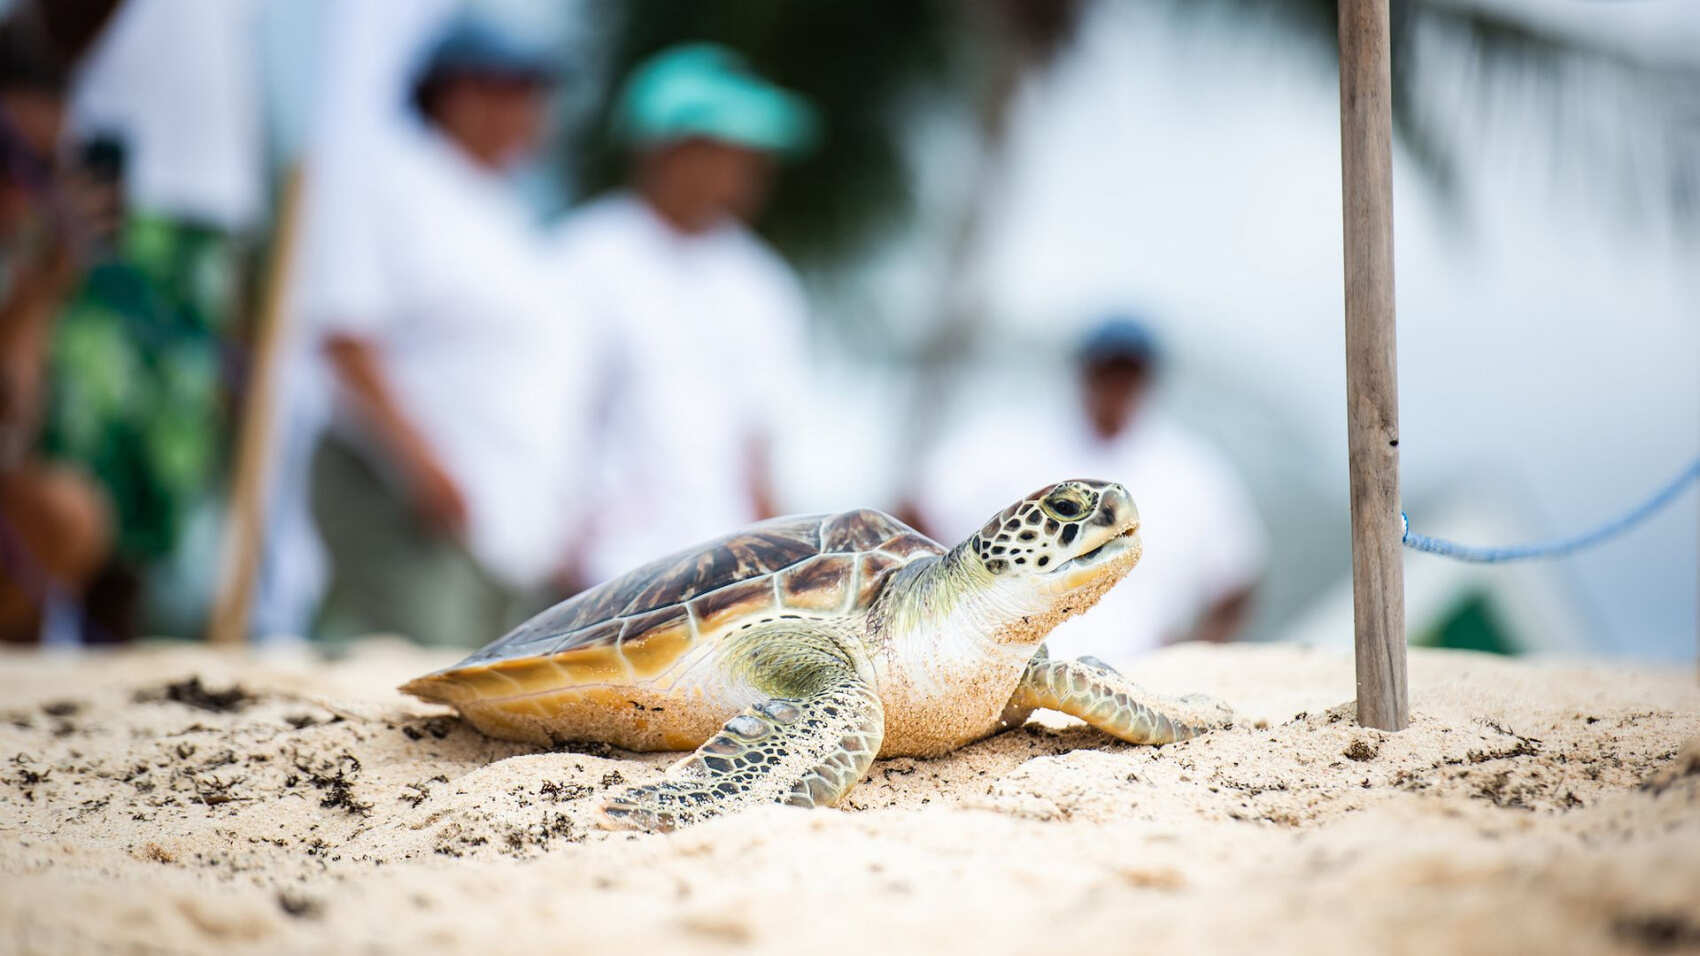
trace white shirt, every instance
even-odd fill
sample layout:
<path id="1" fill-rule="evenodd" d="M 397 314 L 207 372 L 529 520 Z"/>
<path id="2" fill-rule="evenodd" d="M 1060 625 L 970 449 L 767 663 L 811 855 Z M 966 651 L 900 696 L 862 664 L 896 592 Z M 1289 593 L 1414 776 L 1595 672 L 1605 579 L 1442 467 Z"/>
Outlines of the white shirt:
<path id="1" fill-rule="evenodd" d="M 730 223 L 702 235 L 684 235 L 671 228 L 637 197 L 620 194 L 588 204 L 561 224 L 553 255 L 564 282 L 599 335 L 602 358 L 601 492 L 594 496 L 586 536 L 585 571 L 599 581 L 659 557 L 744 526 L 756 518 L 750 494 L 750 443 L 772 435 L 775 408 L 792 396 L 805 359 L 802 343 L 807 306 L 790 268 L 745 229 Z"/>
<path id="2" fill-rule="evenodd" d="M 340 229 L 317 232 L 326 240 L 306 256 L 313 280 L 303 283 L 303 312 L 322 334 L 346 334 L 374 343 L 399 405 L 414 421 L 468 500 L 470 552 L 492 573 L 517 588 L 534 586 L 563 561 L 583 493 L 581 477 L 591 378 L 582 329 L 543 258 L 543 243 L 507 183 L 481 169 L 435 133 L 415 129 L 375 147 L 366 191 L 336 211 Z M 332 427 L 359 446 L 373 447 L 345 396 L 338 396 Z M 374 464 L 388 465 L 382 454 L 373 454 Z"/>
<path id="3" fill-rule="evenodd" d="M 1099 440 L 1079 414 L 1068 424 L 1046 419 L 981 422 L 950 438 L 930 460 L 919 505 L 949 546 L 968 536 L 1001 508 L 1048 484 L 1071 478 L 1113 480 L 1127 486 L 1140 512 L 1144 555 L 1128 577 L 1105 595 L 1095 608 L 1059 627 L 1047 642 L 1052 654 L 1062 656 L 1094 655 L 1115 662 L 1185 637 L 1212 604 L 1257 581 L 1265 560 L 1265 531 L 1242 484 L 1219 452 L 1177 425 L 1147 411 L 1138 423 L 1109 443 Z"/>
<path id="4" fill-rule="evenodd" d="M 126 145 L 125 185 L 132 203 L 145 211 L 202 221 L 235 232 L 257 225 L 265 209 L 265 163 L 258 25 L 261 0 L 126 0 L 103 31 L 74 87 L 70 122 L 80 137 L 109 132 L 121 135 Z"/>

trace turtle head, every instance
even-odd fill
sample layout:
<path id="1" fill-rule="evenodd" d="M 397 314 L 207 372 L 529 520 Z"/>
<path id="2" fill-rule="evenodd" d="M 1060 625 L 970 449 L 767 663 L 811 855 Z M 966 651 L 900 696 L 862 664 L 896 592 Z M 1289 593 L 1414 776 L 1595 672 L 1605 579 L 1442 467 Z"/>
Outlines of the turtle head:
<path id="1" fill-rule="evenodd" d="M 1061 621 L 1085 610 L 1128 573 L 1141 556 L 1140 516 L 1130 493 L 1118 483 L 1093 480 L 1067 480 L 1039 490 L 999 512 L 957 549 L 956 560 L 978 571 L 979 586 L 1015 617 L 997 628 L 1000 643 L 1038 644 Z"/>

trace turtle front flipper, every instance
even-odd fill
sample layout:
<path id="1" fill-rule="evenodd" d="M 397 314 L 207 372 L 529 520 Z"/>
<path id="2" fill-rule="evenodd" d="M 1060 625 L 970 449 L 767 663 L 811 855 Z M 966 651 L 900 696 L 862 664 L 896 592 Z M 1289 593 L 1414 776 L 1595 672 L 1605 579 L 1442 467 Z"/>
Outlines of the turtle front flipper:
<path id="1" fill-rule="evenodd" d="M 1132 743 L 1162 744 L 1185 740 L 1232 724 L 1232 710 L 1205 695 L 1190 695 L 1175 699 L 1161 697 L 1144 691 L 1104 663 L 1091 657 L 1078 660 L 1050 659 L 1042 651 L 1029 664 L 1008 708 L 1012 712 L 1042 708 L 1055 710 L 1074 716 L 1113 736 Z"/>
<path id="2" fill-rule="evenodd" d="M 609 799 L 603 806 L 605 821 L 615 827 L 668 831 L 753 805 L 775 803 L 806 807 L 833 806 L 860 781 L 880 749 L 884 733 L 884 708 L 870 683 L 860 675 L 850 652 L 801 622 L 786 621 L 783 634 L 773 633 L 778 627 L 753 630 L 744 663 L 755 687 L 773 695 L 730 719 L 716 735 L 689 756 L 672 766 L 660 783 L 632 787 Z"/>

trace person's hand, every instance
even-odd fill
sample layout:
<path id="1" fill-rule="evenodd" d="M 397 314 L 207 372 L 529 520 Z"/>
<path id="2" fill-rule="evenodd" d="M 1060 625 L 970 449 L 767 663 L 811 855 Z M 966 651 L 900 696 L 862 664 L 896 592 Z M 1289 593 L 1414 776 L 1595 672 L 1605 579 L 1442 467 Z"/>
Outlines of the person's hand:
<path id="1" fill-rule="evenodd" d="M 41 412 L 51 327 L 73 287 L 80 269 L 68 245 L 51 237 L 16 265 L 11 285 L 0 296 L 0 470 L 20 464 L 32 447 Z"/>
<path id="2" fill-rule="evenodd" d="M 39 242 L 15 266 L 9 299 L 34 304 L 48 303 L 47 311 L 56 314 L 61 301 L 71 295 L 86 268 L 103 257 L 115 246 L 126 215 L 119 185 L 78 172 L 59 177 L 47 202 L 34 207 L 40 218 Z"/>
<path id="3" fill-rule="evenodd" d="M 924 534 L 932 534 L 928 523 L 922 510 L 912 498 L 905 496 L 895 506 L 893 515 L 906 524 Z"/>
<path id="4" fill-rule="evenodd" d="M 61 178 L 60 193 L 67 220 L 68 244 L 74 247 L 81 265 L 86 265 L 113 247 L 124 220 L 125 210 L 122 190 L 118 183 L 80 171 L 74 171 Z"/>
<path id="5" fill-rule="evenodd" d="M 464 540 L 469 522 L 469 510 L 464 495 L 455 479 L 436 461 L 428 456 L 419 456 L 410 469 L 410 482 L 415 508 L 428 527 L 441 534 L 457 540 Z"/>
<path id="6" fill-rule="evenodd" d="M 415 510 L 428 528 L 464 543 L 469 525 L 469 507 L 459 484 L 409 417 L 395 399 L 374 343 L 354 336 L 330 335 L 325 342 L 325 353 L 331 367 L 358 407 L 364 413 L 380 446 L 393 457 Z"/>
<path id="7" fill-rule="evenodd" d="M 576 554 L 566 558 L 550 572 L 547 583 L 547 587 L 551 598 L 563 600 L 585 590 L 594 583 L 589 579 L 588 572 L 581 557 Z"/>
<path id="8" fill-rule="evenodd" d="M 757 520 L 766 520 L 780 514 L 773 482 L 773 473 L 769 439 L 759 436 L 751 436 L 746 445 L 746 475 L 750 504 Z"/>
<path id="9" fill-rule="evenodd" d="M 43 313 L 48 320 L 56 317 L 63 300 L 71 293 L 82 271 L 76 252 L 60 230 L 47 230 L 39 245 L 20 258 L 15 265 L 12 282 L 3 306 L 8 316 L 15 317 L 29 312 L 39 325 L 42 316 L 33 313 Z M 11 327 L 17 324 L 15 320 L 7 326 L 8 331 L 16 331 Z"/>

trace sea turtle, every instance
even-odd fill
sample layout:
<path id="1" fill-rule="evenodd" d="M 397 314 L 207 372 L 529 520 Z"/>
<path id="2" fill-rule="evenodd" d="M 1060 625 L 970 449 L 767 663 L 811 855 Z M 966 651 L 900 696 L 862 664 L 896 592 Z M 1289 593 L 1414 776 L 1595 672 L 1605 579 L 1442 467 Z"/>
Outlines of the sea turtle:
<path id="1" fill-rule="evenodd" d="M 1138 512 L 1129 493 L 1117 483 L 1074 479 L 1045 487 L 1000 512 L 949 551 L 890 515 L 874 510 L 779 518 L 659 560 L 565 600 L 454 666 L 403 684 L 405 693 L 453 706 L 486 735 L 547 745 L 570 739 L 600 741 L 633 751 L 693 750 L 658 782 L 624 789 L 603 805 L 604 820 L 614 826 L 666 830 L 757 803 L 774 802 L 810 807 L 836 804 L 861 779 L 876 756 L 937 756 L 1022 722 L 1038 707 L 1063 711 L 1128 742 L 1163 744 L 1227 724 L 1228 710 L 1204 697 L 1162 699 L 1143 692 L 1101 661 L 1051 659 L 1041 642 L 1058 623 L 1085 610 L 1131 569 L 1141 555 Z"/>

